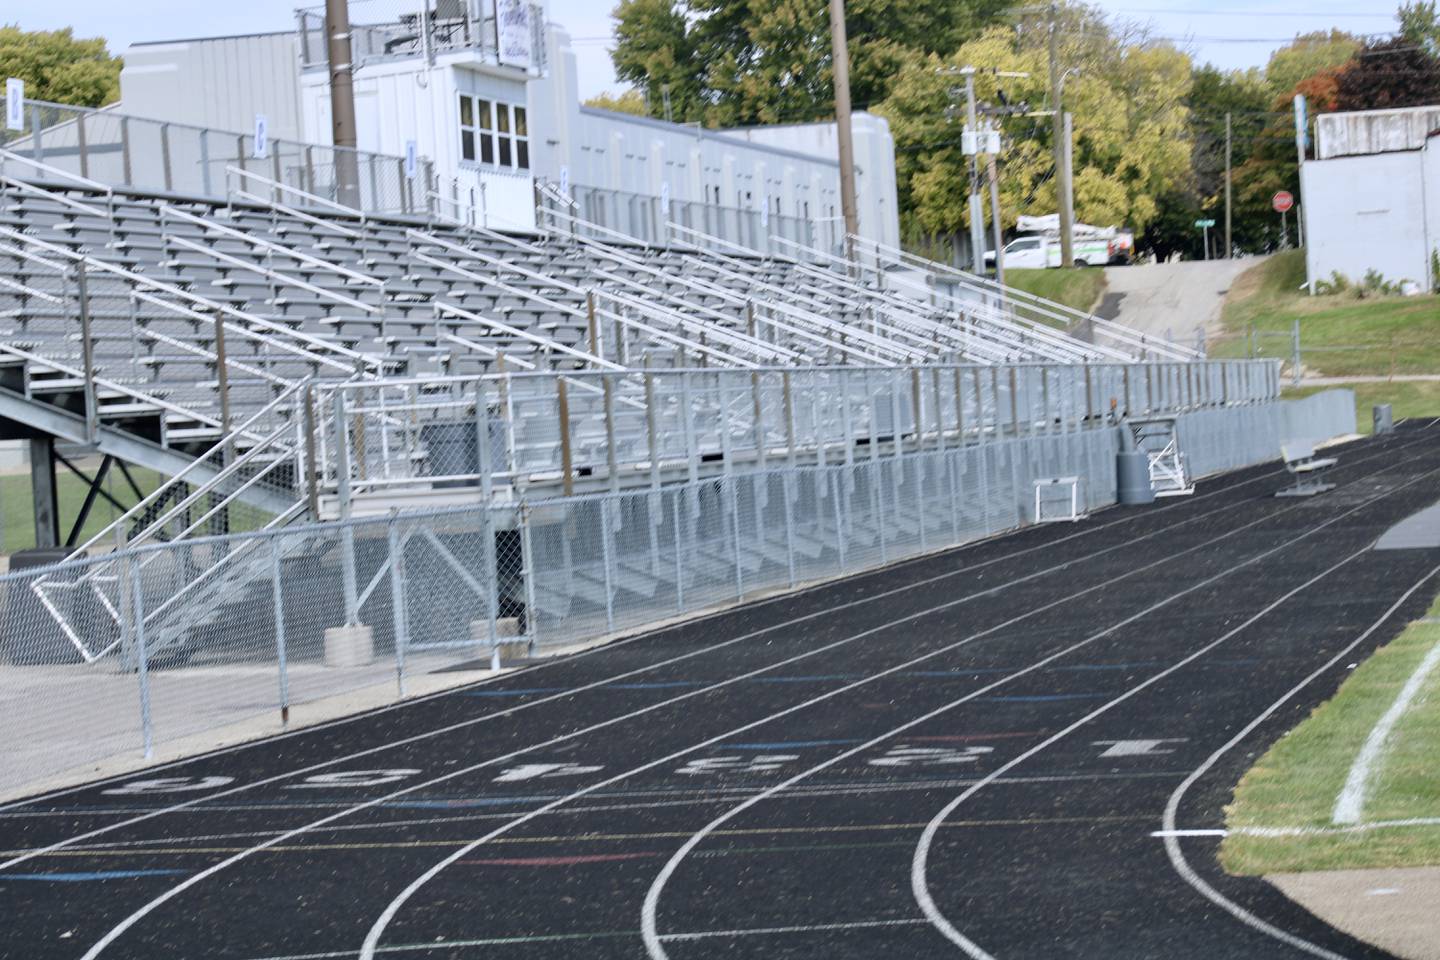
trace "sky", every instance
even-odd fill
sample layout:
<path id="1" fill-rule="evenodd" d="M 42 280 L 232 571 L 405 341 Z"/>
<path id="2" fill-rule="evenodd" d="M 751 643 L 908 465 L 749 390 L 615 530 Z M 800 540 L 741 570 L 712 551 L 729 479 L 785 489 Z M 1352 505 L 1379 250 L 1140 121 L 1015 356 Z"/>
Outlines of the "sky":
<path id="1" fill-rule="evenodd" d="M 1264 65 L 1271 52 L 1296 34 L 1335 27 L 1356 33 L 1387 33 L 1395 29 L 1394 10 L 1400 0 L 1093 0 L 1109 14 L 1149 26 L 1152 35 L 1173 39 L 1198 59 L 1226 69 Z M 279 30 L 294 27 L 294 0 L 248 0 L 239 4 L 186 0 L 6 0 L 0 23 L 18 23 L 23 29 L 55 29 L 71 25 L 79 36 L 105 36 L 112 52 L 120 53 L 132 42 Z M 615 79 L 607 49 L 614 25 L 609 15 L 615 0 L 550 0 L 550 18 L 566 26 L 575 42 L 581 98 L 623 88 Z M 404 5 L 396 0 L 379 0 L 382 6 L 393 10 Z"/>

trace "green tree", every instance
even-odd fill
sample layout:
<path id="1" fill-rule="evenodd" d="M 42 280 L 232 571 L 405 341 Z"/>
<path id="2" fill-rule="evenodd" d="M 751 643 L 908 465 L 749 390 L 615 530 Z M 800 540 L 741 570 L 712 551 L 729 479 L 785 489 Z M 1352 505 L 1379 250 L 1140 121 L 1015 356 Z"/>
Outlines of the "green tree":
<path id="1" fill-rule="evenodd" d="M 104 39 L 76 39 L 70 28 L 54 31 L 23 31 L 16 25 L 0 26 L 0 76 L 17 77 L 26 81 L 26 93 L 29 98 L 86 107 L 98 107 L 117 100 L 119 93 L 119 75 L 123 61 L 108 54 Z"/>
<path id="2" fill-rule="evenodd" d="M 1162 201 L 1162 207 L 1177 207 L 1177 215 L 1163 218 L 1166 233 L 1158 227 L 1148 239 L 1152 247 L 1189 250 L 1196 240 L 1192 222 L 1202 214 L 1223 223 L 1225 192 L 1226 114 L 1231 118 L 1231 171 L 1243 168 L 1252 155 L 1257 137 L 1270 120 L 1274 97 L 1259 70 L 1225 71 L 1207 65 L 1194 71 L 1187 105 L 1190 110 L 1189 132 L 1195 191 L 1190 195 L 1171 194 Z M 1244 250 L 1264 241 L 1258 234 L 1259 225 L 1243 217 L 1233 217 L 1234 242 Z"/>
<path id="3" fill-rule="evenodd" d="M 1412 3 L 1402 3 L 1396 16 L 1400 24 L 1400 35 L 1407 43 L 1423 45 L 1430 56 L 1440 56 L 1440 4 L 1435 0 L 1416 0 Z"/>
<path id="4" fill-rule="evenodd" d="M 612 55 L 619 78 L 649 93 L 651 115 L 662 116 L 661 91 L 668 84 L 673 119 L 717 126 L 816 120 L 833 114 L 832 65 L 828 7 L 813 0 L 622 0 L 613 12 L 617 22 L 617 45 Z M 901 65 L 918 54 L 949 53 L 1007 7 L 1007 0 L 850 0 L 846 10 L 852 101 L 860 110 L 885 98 Z"/>
<path id="5" fill-rule="evenodd" d="M 638 116 L 645 116 L 648 111 L 644 96 L 637 90 L 632 88 L 623 91 L 618 94 L 600 93 L 584 101 L 584 105 L 589 107 Z"/>
<path id="6" fill-rule="evenodd" d="M 1347 63 L 1362 46 L 1361 39 L 1338 29 L 1300 35 L 1291 43 L 1276 50 L 1271 56 L 1265 70 L 1265 79 L 1272 92 L 1277 95 L 1289 93 L 1302 81 L 1319 73 L 1340 67 Z"/>
<path id="7" fill-rule="evenodd" d="M 1141 231 L 1160 215 L 1160 196 L 1191 187 L 1191 170 L 1185 99 L 1190 87 L 1191 64 L 1188 57 L 1170 45 L 1115 31 L 1089 8 L 1067 8 L 1066 15 L 1074 20 L 1062 30 L 1061 61 L 1084 66 L 1082 72 L 1069 77 L 1065 90 L 1066 108 L 1074 115 L 1074 189 L 1077 218 L 1100 225 L 1126 225 Z M 897 143 L 897 173 L 902 213 L 910 229 L 942 234 L 966 228 L 970 162 L 960 152 L 963 118 L 947 108 L 964 104 L 955 92 L 959 79 L 936 71 L 963 65 L 1030 74 L 1025 78 L 1000 78 L 990 73 L 976 74 L 976 97 L 985 105 L 1028 103 L 1033 111 L 1043 111 L 1048 97 L 1048 30 L 1024 24 L 1019 28 L 993 27 L 945 58 L 932 56 L 912 58 L 895 78 L 890 98 L 876 111 L 887 116 Z M 1003 225 L 1011 227 L 1019 214 L 1049 214 L 1057 209 L 1050 118 L 1015 116 L 1001 122 L 1006 144 L 999 175 Z"/>

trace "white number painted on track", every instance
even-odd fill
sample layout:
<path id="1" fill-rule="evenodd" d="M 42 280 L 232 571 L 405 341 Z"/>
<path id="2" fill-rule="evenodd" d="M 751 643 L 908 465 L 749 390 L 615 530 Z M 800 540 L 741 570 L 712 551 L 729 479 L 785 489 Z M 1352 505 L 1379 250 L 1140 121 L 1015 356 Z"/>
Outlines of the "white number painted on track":
<path id="1" fill-rule="evenodd" d="M 971 746 L 960 748 L 938 747 L 916 747 L 900 745 L 890 749 L 884 756 L 868 761 L 869 765 L 885 767 L 945 765 L 967 764 L 976 762 L 980 756 L 992 752 L 994 748 L 986 746 Z"/>
<path id="2" fill-rule="evenodd" d="M 301 783 L 290 785 L 286 789 L 314 789 L 376 786 L 396 782 L 420 773 L 419 769 L 382 769 L 376 770 L 342 771 L 318 774 L 306 778 Z"/>
<path id="3" fill-rule="evenodd" d="M 224 786 L 234 782 L 235 778 L 226 776 L 210 776 L 206 777 L 177 777 L 159 778 L 133 781 L 101 792 L 106 795 L 133 795 L 200 791 Z"/>
<path id="4" fill-rule="evenodd" d="M 730 772 L 749 773 L 767 772 L 777 770 L 786 763 L 799 759 L 798 755 L 759 755 L 755 756 L 723 756 L 692 760 L 677 770 L 677 773 L 688 775 L 705 775 Z"/>
<path id="5" fill-rule="evenodd" d="M 1186 742 L 1186 738 L 1171 738 L 1167 739 L 1139 739 L 1094 741 L 1094 745 L 1108 747 L 1098 755 L 1102 758 L 1163 755 L 1173 753 L 1172 749 L 1161 749 L 1161 744 Z"/>
<path id="6" fill-rule="evenodd" d="M 525 764 L 505 770 L 492 781 L 498 783 L 517 782 L 540 778 L 555 778 L 584 775 L 602 770 L 603 766 L 587 766 L 571 763 L 537 763 L 535 764 Z"/>

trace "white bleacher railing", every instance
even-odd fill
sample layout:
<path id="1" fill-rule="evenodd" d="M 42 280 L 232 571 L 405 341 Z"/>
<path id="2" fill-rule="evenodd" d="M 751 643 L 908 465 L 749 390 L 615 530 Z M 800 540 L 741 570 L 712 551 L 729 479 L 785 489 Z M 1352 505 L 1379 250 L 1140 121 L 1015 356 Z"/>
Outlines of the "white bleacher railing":
<path id="1" fill-rule="evenodd" d="M 1181 344 L 1159 340 L 1128 327 L 1061 304 L 1046 300 L 1035 295 L 862 237 L 852 236 L 850 241 L 856 251 L 858 264 L 865 265 L 865 252 L 869 253 L 873 272 L 884 275 L 888 266 L 919 270 L 958 288 L 998 299 L 1022 314 L 1028 314 L 1038 322 L 1055 324 L 1065 329 L 1091 329 L 1095 336 L 1105 338 L 1118 347 L 1148 358 L 1163 359 L 1199 359 L 1204 353 Z"/>
<path id="2" fill-rule="evenodd" d="M 842 367 L 497 373 L 471 377 L 315 384 L 318 431 L 314 451 L 322 515 L 383 512 L 415 495 L 445 498 L 448 489 L 468 486 L 513 491 L 615 489 L 748 468 L 771 459 L 818 464 L 986 441 L 998 437 L 1063 433 L 1113 423 L 1118 417 L 1183 412 L 1268 401 L 1278 397 L 1279 383 L 1273 363 L 1202 361 L 1190 363 L 1102 364 L 932 365 L 911 367 Z"/>
<path id="3" fill-rule="evenodd" d="M 257 156 L 253 135 L 125 115 L 112 107 L 98 110 L 26 99 L 23 109 L 24 130 L 0 130 L 0 146 L 33 162 L 47 164 L 49 176 L 82 177 L 103 188 L 130 188 L 178 196 L 224 199 L 227 166 L 258 173 L 319 198 L 340 196 L 337 170 L 354 171 L 357 183 L 350 197 L 357 207 L 376 214 L 427 216 L 425 193 L 434 180 L 433 164 L 421 157 L 411 178 L 404 157 L 333 146 L 269 139 L 263 156 Z"/>

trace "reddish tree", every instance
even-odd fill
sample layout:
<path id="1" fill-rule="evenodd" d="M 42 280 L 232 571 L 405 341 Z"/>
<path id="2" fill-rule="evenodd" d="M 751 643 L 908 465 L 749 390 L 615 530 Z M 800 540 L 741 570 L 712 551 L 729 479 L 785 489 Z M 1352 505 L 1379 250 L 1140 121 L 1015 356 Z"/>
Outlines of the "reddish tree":
<path id="1" fill-rule="evenodd" d="M 1402 36 L 1390 39 L 1370 42 L 1339 72 L 1336 81 L 1334 110 L 1349 111 L 1433 105 L 1440 104 L 1440 60 L 1430 54 L 1425 46 Z"/>

